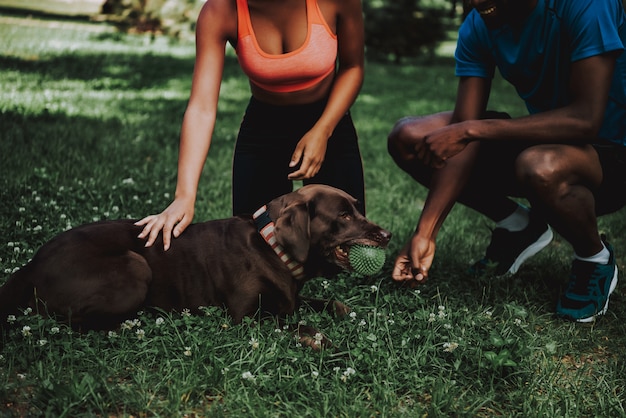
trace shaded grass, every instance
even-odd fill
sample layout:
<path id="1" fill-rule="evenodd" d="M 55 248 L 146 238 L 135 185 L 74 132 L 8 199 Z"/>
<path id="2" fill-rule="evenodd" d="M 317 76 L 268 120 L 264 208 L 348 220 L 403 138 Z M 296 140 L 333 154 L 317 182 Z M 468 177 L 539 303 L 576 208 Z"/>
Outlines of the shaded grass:
<path id="1" fill-rule="evenodd" d="M 74 334 L 55 322 L 31 315 L 15 318 L 16 327 L 0 352 L 0 401 L 7 416 L 351 416 L 624 416 L 625 310 L 619 285 L 606 318 L 589 327 L 557 321 L 552 316 L 556 295 L 567 278 L 571 249 L 560 239 L 527 263 L 515 277 L 477 279 L 466 274 L 466 267 L 485 250 L 491 225 L 467 209 L 457 205 L 442 230 L 430 281 L 416 290 L 395 285 L 388 277 L 392 259 L 414 228 L 426 192 L 395 168 L 386 151 L 386 136 L 395 120 L 409 114 L 423 114 L 452 108 L 456 84 L 450 58 L 442 57 L 431 63 L 399 66 L 368 63 L 364 89 L 353 109 L 366 171 L 368 217 L 394 232 L 384 272 L 364 280 L 346 275 L 311 281 L 304 289 L 308 295 L 343 300 L 353 308 L 353 315 L 340 321 L 304 310 L 290 318 L 321 328 L 336 347 L 317 354 L 298 346 L 292 337 L 270 321 L 251 320 L 234 327 L 221 310 L 209 308 L 203 317 L 147 311 L 115 333 Z M 178 132 L 189 92 L 194 46 L 116 34 L 105 27 L 41 26 L 32 20 L 4 25 L 0 16 L 0 212 L 0 264 L 4 277 L 27 261 L 42 243 L 66 228 L 97 219 L 138 217 L 161 210 L 170 202 L 176 175 Z M 226 217 L 230 212 L 230 164 L 237 129 L 249 92 L 233 57 L 229 55 L 213 146 L 201 180 L 196 220 Z M 615 246 L 622 271 L 626 219 L 619 213 L 600 219 Z M 490 106 L 517 115 L 525 111 L 512 91 L 498 78 Z"/>

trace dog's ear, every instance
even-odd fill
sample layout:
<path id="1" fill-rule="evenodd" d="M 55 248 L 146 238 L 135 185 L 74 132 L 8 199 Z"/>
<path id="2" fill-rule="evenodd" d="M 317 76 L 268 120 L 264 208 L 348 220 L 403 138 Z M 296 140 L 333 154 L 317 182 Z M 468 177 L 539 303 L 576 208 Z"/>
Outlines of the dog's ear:
<path id="1" fill-rule="evenodd" d="M 307 205 L 303 200 L 299 200 L 290 203 L 279 211 L 279 215 L 275 222 L 275 234 L 277 241 L 297 262 L 302 263 L 306 261 L 308 255 L 310 244 L 310 220 Z"/>

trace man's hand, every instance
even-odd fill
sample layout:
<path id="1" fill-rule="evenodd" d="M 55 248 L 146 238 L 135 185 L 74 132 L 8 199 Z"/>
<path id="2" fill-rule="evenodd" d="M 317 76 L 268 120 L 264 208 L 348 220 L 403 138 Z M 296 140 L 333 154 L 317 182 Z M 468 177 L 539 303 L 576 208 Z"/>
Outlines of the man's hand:
<path id="1" fill-rule="evenodd" d="M 397 281 L 405 281 L 414 280 L 418 283 L 422 283 L 426 281 L 428 277 L 428 273 L 433 261 L 436 246 L 433 240 L 421 237 L 416 233 L 400 253 L 396 259 L 392 274 L 392 278 Z"/>
<path id="2" fill-rule="evenodd" d="M 422 141 L 416 141 L 414 150 L 420 160 L 431 167 L 440 168 L 444 166 L 446 160 L 461 152 L 466 147 L 468 140 L 466 125 L 472 122 L 460 122 L 433 131 L 426 135 Z"/>

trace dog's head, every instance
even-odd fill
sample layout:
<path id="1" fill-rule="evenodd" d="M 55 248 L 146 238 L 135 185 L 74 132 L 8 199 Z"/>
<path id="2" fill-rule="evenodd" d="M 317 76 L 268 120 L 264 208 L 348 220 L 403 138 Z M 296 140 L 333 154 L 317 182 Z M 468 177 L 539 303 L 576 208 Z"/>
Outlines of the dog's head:
<path id="1" fill-rule="evenodd" d="M 356 199 L 341 190 L 325 185 L 308 185 L 271 201 L 268 205 L 270 216 L 274 221 L 276 239 L 295 260 L 304 265 L 309 277 L 315 274 L 322 275 L 330 275 L 342 270 L 352 271 L 349 260 L 350 248 L 356 244 L 385 248 L 391 239 L 391 233 L 366 219 L 355 207 Z"/>

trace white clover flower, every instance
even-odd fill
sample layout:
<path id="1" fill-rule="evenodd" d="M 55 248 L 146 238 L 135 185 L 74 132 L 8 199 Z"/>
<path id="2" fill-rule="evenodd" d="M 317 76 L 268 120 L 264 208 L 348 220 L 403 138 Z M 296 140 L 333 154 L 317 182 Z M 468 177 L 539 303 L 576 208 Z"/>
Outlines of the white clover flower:
<path id="1" fill-rule="evenodd" d="M 251 372 L 247 371 L 243 373 L 242 374 L 242 379 L 252 381 L 256 380 L 255 379 L 254 375 Z"/>
<path id="2" fill-rule="evenodd" d="M 111 330 L 112 331 L 108 331 L 108 338 L 113 338 L 117 337 L 117 333 L 116 332 Z"/>
<path id="3" fill-rule="evenodd" d="M 338 372 L 340 371 L 340 367 L 336 366 L 338 367 L 334 367 L 333 370 L 336 374 Z"/>
<path id="4" fill-rule="evenodd" d="M 19 213 L 22 213 L 26 211 L 26 208 L 24 207 L 19 207 L 18 210 Z"/>
<path id="5" fill-rule="evenodd" d="M 129 185 L 133 185 L 135 183 L 133 179 L 129 177 L 130 178 L 126 178 L 122 180 L 122 184 Z"/>
<path id="6" fill-rule="evenodd" d="M 520 318 L 516 318 L 514 321 L 515 325 L 517 326 L 521 326 L 522 324 L 522 320 Z"/>
<path id="7" fill-rule="evenodd" d="M 221 373 L 222 375 L 226 375 L 228 373 L 229 369 L 230 368 L 226 367 L 222 369 L 221 368 Z"/>
<path id="8" fill-rule="evenodd" d="M 249 340 L 249 344 L 253 350 L 255 350 L 259 348 L 259 344 L 258 340 L 257 340 L 253 337 Z"/>
<path id="9" fill-rule="evenodd" d="M 182 353 L 186 356 L 190 356 L 192 355 L 191 348 L 192 347 L 184 347 L 184 352 Z"/>
<path id="10" fill-rule="evenodd" d="M 494 312 L 487 310 L 489 311 L 486 311 L 484 312 L 485 316 L 490 317 L 492 317 L 493 313 Z"/>
<path id="11" fill-rule="evenodd" d="M 367 324 L 365 320 L 363 318 L 359 323 L 358 325 L 362 327 L 366 326 Z"/>
<path id="12" fill-rule="evenodd" d="M 137 337 L 139 340 L 143 339 L 145 335 L 145 331 L 142 329 L 137 329 L 136 332 Z"/>
<path id="13" fill-rule="evenodd" d="M 31 330 L 30 326 L 26 325 L 24 326 L 23 327 L 21 332 L 24 337 L 29 337 L 31 334 Z"/>
<path id="14" fill-rule="evenodd" d="M 329 285 L 329 282 L 326 280 L 325 279 L 322 283 L 323 290 L 324 288 L 325 290 L 328 289 Z"/>
<path id="15" fill-rule="evenodd" d="M 434 322 L 436 319 L 436 315 L 434 313 L 430 313 L 429 316 L 428 322 Z"/>
<path id="16" fill-rule="evenodd" d="M 26 375 L 21 373 L 19 373 L 16 375 L 18 379 L 23 380 L 27 379 L 26 378 Z"/>
<path id="17" fill-rule="evenodd" d="M 221 326 L 221 328 L 225 330 L 229 328 L 229 325 L 227 323 L 223 323 Z"/>
<path id="18" fill-rule="evenodd" d="M 33 232 L 38 232 L 43 230 L 43 227 L 41 225 L 37 225 L 37 226 L 33 228 Z"/>
<path id="19" fill-rule="evenodd" d="M 297 323 L 300 325 L 306 325 L 306 320 L 302 319 Z"/>
<path id="20" fill-rule="evenodd" d="M 370 288 L 371 292 L 374 293 L 378 291 L 378 287 L 375 285 L 371 285 Z"/>
<path id="21" fill-rule="evenodd" d="M 317 371 L 313 371 L 312 370 L 311 375 L 313 378 L 317 378 L 319 376 L 319 372 Z"/>
<path id="22" fill-rule="evenodd" d="M 112 207 L 111 210 L 114 213 L 118 213 L 120 209 L 117 205 L 116 205 Z"/>
<path id="23" fill-rule="evenodd" d="M 7 318 L 7 322 L 11 324 L 13 324 L 16 320 L 16 316 L 14 315 L 8 315 Z"/>
<path id="24" fill-rule="evenodd" d="M 315 334 L 313 338 L 314 338 L 314 345 L 318 346 L 322 346 L 321 345 L 323 339 L 323 335 L 319 332 Z"/>
<path id="25" fill-rule="evenodd" d="M 190 309 L 186 308 L 185 307 L 182 311 L 181 315 L 186 317 L 191 316 L 191 312 Z"/>
<path id="26" fill-rule="evenodd" d="M 40 339 L 38 342 L 39 346 L 44 346 L 49 342 L 45 339 Z"/>
<path id="27" fill-rule="evenodd" d="M 395 324 L 395 320 L 391 319 L 389 319 L 388 322 L 389 325 L 393 325 Z"/>
<path id="28" fill-rule="evenodd" d="M 458 349 L 458 343 L 454 342 L 447 342 L 443 344 L 444 353 L 445 352 L 453 352 L 457 347 Z"/>
<path id="29" fill-rule="evenodd" d="M 444 323 L 444 328 L 448 330 L 452 329 L 453 328 L 451 324 L 447 323 L 445 325 Z"/>
<path id="30" fill-rule="evenodd" d="M 353 320 L 356 319 L 357 314 L 355 314 L 357 313 L 353 311 L 349 313 L 349 317 Z"/>
<path id="31" fill-rule="evenodd" d="M 356 373 L 355 369 L 349 367 L 342 373 L 341 380 L 344 382 L 346 382 L 350 377 Z"/>
<path id="32" fill-rule="evenodd" d="M 160 317 L 158 317 L 155 321 L 156 326 L 160 326 L 161 325 L 165 322 L 164 318 Z"/>

